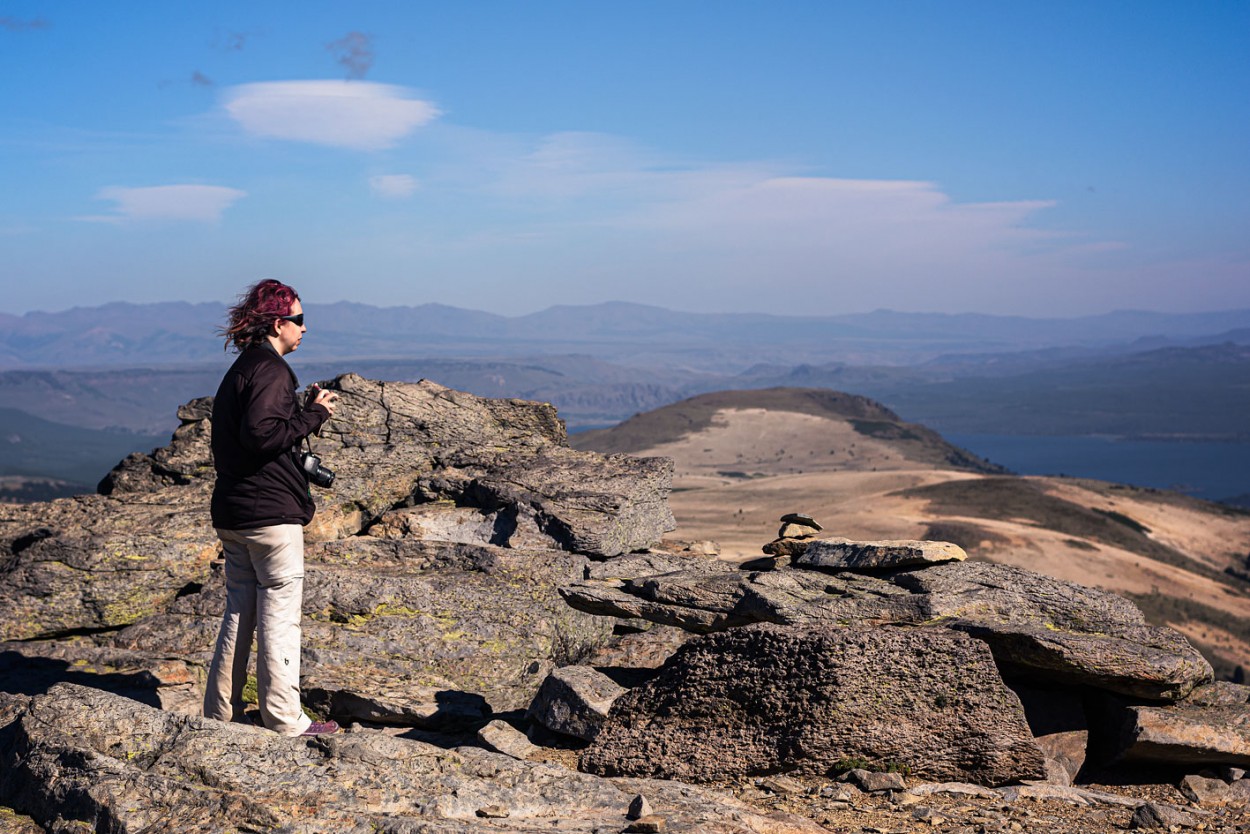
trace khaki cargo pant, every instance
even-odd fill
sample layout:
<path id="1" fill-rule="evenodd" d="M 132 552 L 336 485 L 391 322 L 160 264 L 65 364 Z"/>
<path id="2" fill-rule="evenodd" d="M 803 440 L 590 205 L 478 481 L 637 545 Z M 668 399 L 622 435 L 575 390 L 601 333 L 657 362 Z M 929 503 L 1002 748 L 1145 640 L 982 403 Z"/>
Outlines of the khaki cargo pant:
<path id="1" fill-rule="evenodd" d="M 224 550 L 227 603 L 206 685 L 204 716 L 224 721 L 241 720 L 244 715 L 243 693 L 254 632 L 257 645 L 257 686 L 260 714 L 265 727 L 288 737 L 302 734 L 312 722 L 302 711 L 299 688 L 301 631 L 300 626 L 304 565 L 303 527 L 291 524 L 245 530 L 216 530 Z"/>

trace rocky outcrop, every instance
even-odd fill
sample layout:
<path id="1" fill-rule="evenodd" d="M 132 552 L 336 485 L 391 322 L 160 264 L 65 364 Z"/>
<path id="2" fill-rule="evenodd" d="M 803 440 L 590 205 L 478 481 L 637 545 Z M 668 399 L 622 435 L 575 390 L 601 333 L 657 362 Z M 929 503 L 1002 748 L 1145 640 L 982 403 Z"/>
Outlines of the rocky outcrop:
<path id="1" fill-rule="evenodd" d="M 707 636 L 683 645 L 654 680 L 619 698 L 581 763 L 584 770 L 607 775 L 652 776 L 707 781 L 778 772 L 825 773 L 862 762 L 875 770 L 904 769 L 927 778 L 998 784 L 1044 776 L 1043 756 L 1032 740 L 1019 700 L 1002 682 L 985 645 L 958 633 L 932 629 L 792 628 L 759 625 Z"/>
<path id="2" fill-rule="evenodd" d="M 94 495 L 63 499 L 45 504 L 0 506 L 0 639 L 12 640 L 53 637 L 84 630 L 122 627 L 164 609 L 182 590 L 204 578 L 219 549 L 207 512 L 208 491 L 191 487 L 166 487 L 139 500 L 132 496 L 123 499 Z"/>
<path id="3" fill-rule="evenodd" d="M 525 709 L 547 673 L 605 643 L 611 624 L 563 605 L 555 589 L 586 576 L 589 558 L 601 559 L 652 544 L 674 525 L 666 504 L 671 463 L 568 450 L 563 427 L 550 404 L 479 398 L 430 383 L 385 383 L 348 375 L 323 385 L 340 393 L 340 408 L 313 446 L 338 476 L 332 491 L 315 490 L 319 515 L 307 530 L 303 684 L 309 706 L 339 719 L 438 728 L 483 720 L 494 711 Z M 53 680 L 89 681 L 179 710 L 194 711 L 224 604 L 217 543 L 207 511 L 212 483 L 210 398 L 201 398 L 179 409 L 181 424 L 169 446 L 124 460 L 101 484 L 102 493 L 38 505 L 0 507 L 0 640 L 7 640 L 3 663 L 46 689 Z"/>
<path id="4" fill-rule="evenodd" d="M 354 720 L 431 728 L 463 725 L 501 711 L 526 708 L 546 674 L 556 665 L 571 663 L 609 638 L 611 622 L 580 613 L 561 603 L 555 587 L 583 574 L 587 562 L 583 556 L 559 551 L 522 551 L 490 546 L 355 537 L 347 540 L 313 545 L 307 549 L 304 603 L 302 683 L 308 706 L 343 723 Z M 224 604 L 224 582 L 216 570 L 197 592 L 178 599 L 164 613 L 100 639 L 114 647 L 151 656 L 182 657 L 207 666 Z"/>
<path id="5" fill-rule="evenodd" d="M 214 476 L 211 453 L 211 423 L 212 397 L 201 397 L 180 406 L 176 412 L 180 423 L 169 445 L 155 450 L 150 454 L 134 453 L 122 461 L 102 479 L 97 489 L 100 494 L 109 495 L 156 492 L 170 486 L 204 485 L 211 483 Z"/>
<path id="6" fill-rule="evenodd" d="M 0 799 L 41 824 L 120 832 L 156 831 L 291 830 L 318 832 L 420 831 L 435 834 L 463 834 L 485 830 L 590 832 L 623 829 L 632 797 L 644 792 L 669 829 L 717 834 L 818 834 L 818 825 L 782 814 L 758 812 L 731 798 L 689 786 L 642 780 L 608 780 L 468 747 L 451 750 L 377 733 L 357 733 L 314 739 L 290 739 L 249 727 L 173 715 L 97 690 L 63 684 L 32 700 L 1 741 Z"/>
<path id="7" fill-rule="evenodd" d="M 313 446 L 338 477 L 332 495 L 321 502 L 322 528 L 327 530 L 366 529 L 378 522 L 394 527 L 387 515 L 415 506 L 439 502 L 478 510 L 477 533 L 461 532 L 460 541 L 530 548 L 560 548 L 605 557 L 648 546 L 675 526 L 666 502 L 673 467 L 668 460 L 577 452 L 567 447 L 564 428 L 550 404 L 480 398 L 426 381 L 415 383 L 375 382 L 348 374 L 322 386 L 340 393 L 339 410 Z"/>
<path id="8" fill-rule="evenodd" d="M 643 619 L 700 633 L 709 633 L 758 622 L 792 625 L 919 623 L 926 619 L 921 598 L 881 578 L 850 573 L 833 576 L 802 570 L 738 571 L 728 564 L 718 563 L 663 574 L 622 579 L 592 579 L 560 589 L 569 605 L 589 613 L 632 619 Z"/>
<path id="9" fill-rule="evenodd" d="M 922 569 L 893 571 L 871 576 L 845 571 L 831 573 L 793 568 L 768 571 L 688 571 L 614 581 L 584 581 L 560 591 L 571 606 L 593 613 L 650 620 L 704 634 L 756 622 L 814 626 L 833 624 L 906 624 L 963 630 L 988 644 L 1006 672 L 1153 700 L 1177 700 L 1214 676 L 1208 663 L 1177 631 L 1147 625 L 1139 609 L 1122 597 L 1016 568 L 988 563 L 955 561 Z"/>
<path id="10" fill-rule="evenodd" d="M 1181 699 L 1195 687 L 1214 678 L 1210 665 L 1178 632 L 1168 628 L 1150 626 L 1134 603 L 1118 595 L 1007 566 L 977 562 L 955 563 L 897 575 L 896 584 L 926 597 L 929 616 L 947 627 L 962 630 L 989 643 L 1004 671 L 1025 673 L 1047 681 L 1089 686 L 1133 697 L 1168 701 Z"/>
<path id="11" fill-rule="evenodd" d="M 380 534 L 390 537 L 410 526 L 424 514 L 434 520 L 447 505 L 471 509 L 451 525 L 445 518 L 433 522 L 437 529 L 460 528 L 450 540 L 521 547 L 553 547 L 606 557 L 649 546 L 675 526 L 666 498 L 671 485 L 672 463 L 664 459 L 595 454 L 568 449 L 563 425 L 551 404 L 481 398 L 427 381 L 412 383 L 371 381 L 349 373 L 321 386 L 340 394 L 338 412 L 312 444 L 337 477 L 332 492 L 318 492 L 318 517 L 310 530 L 324 539 L 342 538 L 381 523 Z M 211 480 L 211 398 L 201 398 L 178 410 L 182 423 L 171 446 L 147 456 L 131 456 L 103 481 L 100 490 L 111 494 L 155 492 L 169 485 Z M 423 512 L 411 513 L 417 505 L 433 505 Z"/>

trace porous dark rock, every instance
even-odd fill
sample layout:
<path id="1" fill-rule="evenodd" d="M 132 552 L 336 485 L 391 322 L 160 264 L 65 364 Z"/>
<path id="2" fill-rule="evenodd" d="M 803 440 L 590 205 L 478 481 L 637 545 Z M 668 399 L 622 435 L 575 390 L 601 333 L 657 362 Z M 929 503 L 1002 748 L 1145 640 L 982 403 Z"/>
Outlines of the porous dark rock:
<path id="1" fill-rule="evenodd" d="M 584 833 L 620 829 L 630 798 L 644 792 L 661 808 L 673 829 L 725 834 L 818 834 L 820 827 L 786 814 L 755 811 L 732 798 L 694 787 L 648 780 L 607 780 L 543 764 L 520 761 L 472 747 L 448 749 L 380 733 L 358 732 L 318 738 L 286 738 L 252 727 L 166 713 L 96 689 L 60 684 L 33 699 L 0 740 L 0 801 L 47 827 L 57 820 L 57 830 L 157 831 L 292 830 L 314 834 L 362 834 L 369 831 L 421 831 L 430 834 L 466 834 L 483 830 L 479 810 L 506 809 L 507 831 L 530 832 L 558 830 Z"/>
<path id="2" fill-rule="evenodd" d="M 581 758 L 581 768 L 596 773 L 706 781 L 780 772 L 824 774 L 846 762 L 863 761 L 882 771 L 894 765 L 926 778 L 973 781 L 991 785 L 1045 776 L 1042 755 L 1032 740 L 1018 699 L 1000 680 L 985 645 L 955 632 L 928 629 L 796 628 L 759 625 L 706 636 L 683 645 L 653 680 L 619 698 L 599 734 Z"/>

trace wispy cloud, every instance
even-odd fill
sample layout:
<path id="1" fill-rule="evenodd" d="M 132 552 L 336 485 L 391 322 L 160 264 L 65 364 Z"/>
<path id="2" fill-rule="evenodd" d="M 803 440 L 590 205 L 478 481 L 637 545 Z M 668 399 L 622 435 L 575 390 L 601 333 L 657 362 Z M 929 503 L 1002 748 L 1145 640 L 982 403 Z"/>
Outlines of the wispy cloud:
<path id="1" fill-rule="evenodd" d="M 474 201 L 492 221 L 460 236 L 451 228 L 432 229 L 422 242 L 424 255 L 439 251 L 458 268 L 497 275 L 501 300 L 520 277 L 542 274 L 548 283 L 566 282 L 547 291 L 577 302 L 621 298 L 699 309 L 725 298 L 728 306 L 765 310 L 810 309 L 1006 309 L 1020 301 L 1057 306 L 1087 285 L 1122 245 L 1046 228 L 1041 222 L 1057 202 L 1041 198 L 961 203 L 936 183 L 920 180 L 868 180 L 816 175 L 791 164 L 762 160 L 728 164 L 676 158 L 635 146 L 620 138 L 586 133 L 562 133 L 530 140 L 449 131 L 445 146 L 453 157 L 458 147 L 469 150 L 424 177 L 432 211 L 452 190 Z"/>
<path id="2" fill-rule="evenodd" d="M 209 222 L 217 222 L 225 210 L 247 194 L 243 191 L 227 187 L 190 184 L 180 184 L 149 187 L 107 187 L 97 192 L 96 199 L 114 201 L 114 214 L 83 217 L 78 219 L 99 222 L 120 222 L 154 220 Z"/>
<path id="3" fill-rule="evenodd" d="M 326 48 L 334 54 L 338 63 L 346 70 L 348 79 L 363 79 L 372 67 L 374 60 L 374 53 L 371 35 L 357 31 L 351 31 L 341 39 L 327 44 Z"/>
<path id="4" fill-rule="evenodd" d="M 386 199 L 406 199 L 416 192 L 419 186 L 418 181 L 413 177 L 406 174 L 389 174 L 370 177 L 369 181 L 370 189 L 376 196 Z"/>
<path id="5" fill-rule="evenodd" d="M 248 133 L 259 136 L 362 150 L 377 150 L 391 147 L 417 128 L 435 119 L 440 111 L 431 103 L 414 97 L 403 87 L 360 81 L 327 81 L 256 82 L 231 88 L 223 95 L 223 105 L 227 113 Z"/>
<path id="6" fill-rule="evenodd" d="M 0 16 L 0 29 L 16 32 L 38 30 L 49 28 L 50 24 L 42 18 L 25 19 L 20 19 L 10 16 Z"/>

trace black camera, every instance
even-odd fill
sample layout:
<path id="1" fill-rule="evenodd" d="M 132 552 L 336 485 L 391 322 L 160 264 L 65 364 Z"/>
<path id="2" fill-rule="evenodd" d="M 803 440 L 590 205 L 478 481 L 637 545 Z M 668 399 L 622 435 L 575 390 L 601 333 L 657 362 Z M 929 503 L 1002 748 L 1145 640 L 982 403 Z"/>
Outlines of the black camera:
<path id="1" fill-rule="evenodd" d="M 335 480 L 335 475 L 334 471 L 322 465 L 321 458 L 310 451 L 305 451 L 300 455 L 298 460 L 300 467 L 306 474 L 311 483 L 322 488 L 330 488 Z"/>

